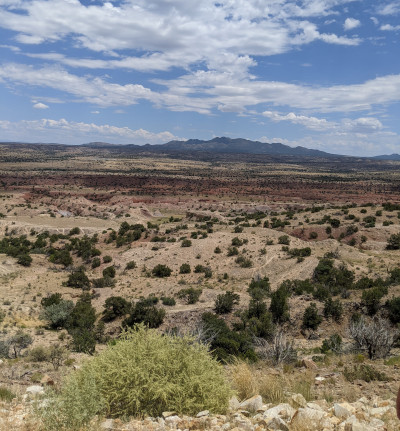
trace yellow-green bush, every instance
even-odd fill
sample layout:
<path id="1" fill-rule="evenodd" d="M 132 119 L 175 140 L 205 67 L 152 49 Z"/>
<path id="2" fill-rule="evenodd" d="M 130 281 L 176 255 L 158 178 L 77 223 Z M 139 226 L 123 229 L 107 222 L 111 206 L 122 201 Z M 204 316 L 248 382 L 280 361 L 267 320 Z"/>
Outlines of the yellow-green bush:
<path id="1" fill-rule="evenodd" d="M 226 411 L 232 391 L 226 381 L 222 366 L 212 358 L 205 346 L 197 343 L 192 338 L 163 335 L 159 331 L 138 326 L 133 330 L 124 333 L 115 345 L 110 345 L 106 350 L 83 365 L 81 369 L 70 376 L 58 399 L 84 394 L 87 384 L 92 394 L 92 399 L 98 401 L 89 403 L 91 410 L 83 422 L 96 414 L 103 414 L 109 417 L 159 415 L 164 411 L 175 411 L 179 413 L 194 414 L 206 409 L 218 414 Z M 76 409 L 76 414 L 83 416 L 83 411 L 86 407 L 83 401 L 80 409 Z M 70 400 L 71 406 L 80 401 Z M 97 410 L 92 408 L 95 404 L 99 406 Z M 68 405 L 65 399 L 61 405 Z M 54 403 L 55 411 L 58 403 Z"/>

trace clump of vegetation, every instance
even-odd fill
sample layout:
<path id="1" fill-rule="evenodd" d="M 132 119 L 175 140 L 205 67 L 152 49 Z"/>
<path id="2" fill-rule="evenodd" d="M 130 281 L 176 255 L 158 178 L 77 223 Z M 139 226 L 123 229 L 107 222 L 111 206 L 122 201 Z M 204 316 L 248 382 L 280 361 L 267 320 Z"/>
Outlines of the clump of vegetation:
<path id="1" fill-rule="evenodd" d="M 162 278 L 164 277 L 168 277 L 171 275 L 172 271 L 169 267 L 163 264 L 157 264 L 152 270 L 152 274 L 156 277 Z"/>
<path id="2" fill-rule="evenodd" d="M 154 330 L 147 330 L 141 326 L 123 334 L 116 343 L 84 365 L 82 369 L 70 375 L 65 382 L 59 394 L 54 393 L 49 406 L 42 410 L 44 422 L 50 430 L 63 430 L 68 426 L 75 431 L 86 424 L 98 413 L 111 417 L 142 416 L 160 416 L 163 411 L 172 410 L 180 414 L 193 414 L 206 409 L 214 413 L 224 413 L 227 409 L 232 392 L 226 381 L 222 367 L 210 355 L 206 346 L 195 342 L 192 338 L 164 335 Z"/>
<path id="3" fill-rule="evenodd" d="M 183 263 L 180 267 L 179 273 L 182 274 L 187 274 L 191 272 L 191 268 L 189 264 L 187 263 Z"/>
<path id="4" fill-rule="evenodd" d="M 158 298 L 152 297 L 148 297 L 140 300 L 135 304 L 131 307 L 130 315 L 123 321 L 123 326 L 128 327 L 133 327 L 137 324 L 143 323 L 145 325 L 150 328 L 158 328 L 163 322 L 165 315 L 165 310 L 161 308 L 156 307 L 156 302 L 158 302 Z"/>
<path id="5" fill-rule="evenodd" d="M 372 366 L 367 364 L 361 364 L 357 365 L 353 365 L 353 369 L 345 367 L 343 374 L 346 380 L 350 382 L 354 382 L 356 380 L 363 380 L 367 382 L 376 381 L 388 381 L 391 379 L 383 372 L 381 372 Z"/>
<path id="6" fill-rule="evenodd" d="M 224 294 L 218 295 L 216 300 L 214 309 L 215 313 L 220 314 L 225 314 L 230 313 L 233 309 L 234 305 L 238 304 L 240 300 L 240 296 L 230 291 L 228 291 Z"/>
<path id="7" fill-rule="evenodd" d="M 191 287 L 189 288 L 181 289 L 178 293 L 178 298 L 182 299 L 188 304 L 193 304 L 197 303 L 202 293 L 202 289 L 200 288 L 195 288 Z"/>

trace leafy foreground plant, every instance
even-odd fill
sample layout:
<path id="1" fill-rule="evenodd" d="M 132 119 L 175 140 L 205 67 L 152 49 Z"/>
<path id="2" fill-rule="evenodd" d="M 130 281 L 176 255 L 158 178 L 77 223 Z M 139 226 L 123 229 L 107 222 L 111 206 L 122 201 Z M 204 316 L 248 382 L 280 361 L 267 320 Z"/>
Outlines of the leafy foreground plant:
<path id="1" fill-rule="evenodd" d="M 165 410 L 192 415 L 206 409 L 216 413 L 225 412 L 232 392 L 225 379 L 223 368 L 209 353 L 206 346 L 195 342 L 193 338 L 164 335 L 155 330 L 147 329 L 141 325 L 132 330 L 125 332 L 117 342 L 106 350 L 83 365 L 81 369 L 68 377 L 60 393 L 54 394 L 50 402 L 51 408 L 47 407 L 42 416 L 46 429 L 52 430 L 77 429 L 87 423 L 97 414 L 110 417 L 133 416 L 159 416 Z"/>

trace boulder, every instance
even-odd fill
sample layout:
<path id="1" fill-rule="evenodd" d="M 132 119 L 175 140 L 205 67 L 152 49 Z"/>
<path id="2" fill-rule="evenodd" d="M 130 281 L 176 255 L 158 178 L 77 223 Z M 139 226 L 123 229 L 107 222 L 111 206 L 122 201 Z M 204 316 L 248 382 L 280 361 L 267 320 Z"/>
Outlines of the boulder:
<path id="1" fill-rule="evenodd" d="M 333 412 L 336 417 L 345 419 L 351 416 L 355 411 L 354 407 L 347 403 L 335 403 L 333 407 Z"/>
<path id="2" fill-rule="evenodd" d="M 268 429 L 274 430 L 289 431 L 289 427 L 288 426 L 284 420 L 278 417 L 274 417 L 274 418 L 270 420 L 267 424 Z"/>
<path id="3" fill-rule="evenodd" d="M 304 358 L 301 363 L 303 367 L 308 368 L 306 369 L 316 370 L 319 368 L 313 360 Z"/>
<path id="4" fill-rule="evenodd" d="M 261 395 L 256 395 L 240 403 L 239 408 L 240 409 L 252 412 L 255 412 L 261 408 L 263 404 Z"/>
<path id="5" fill-rule="evenodd" d="M 300 407 L 306 407 L 307 403 L 307 402 L 303 395 L 299 394 L 293 394 L 289 399 L 289 403 L 296 409 Z"/>
<path id="6" fill-rule="evenodd" d="M 296 411 L 293 407 L 286 403 L 284 403 L 271 408 L 264 412 L 263 417 L 266 419 L 272 419 L 276 417 L 283 418 L 281 419 L 291 420 L 294 415 Z"/>

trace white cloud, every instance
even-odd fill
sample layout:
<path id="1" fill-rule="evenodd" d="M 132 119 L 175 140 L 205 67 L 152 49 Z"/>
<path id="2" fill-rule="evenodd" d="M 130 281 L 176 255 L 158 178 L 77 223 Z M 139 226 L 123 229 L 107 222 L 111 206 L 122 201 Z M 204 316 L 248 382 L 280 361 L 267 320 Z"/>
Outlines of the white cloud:
<path id="1" fill-rule="evenodd" d="M 39 102 L 37 104 L 36 102 L 33 106 L 33 108 L 38 109 L 48 109 L 49 107 L 49 106 L 43 103 Z"/>
<path id="2" fill-rule="evenodd" d="M 0 26 L 15 31 L 17 42 L 29 45 L 56 42 L 71 37 L 76 45 L 106 56 L 120 54 L 120 58 L 70 58 L 58 53 L 37 53 L 30 56 L 60 62 L 71 67 L 103 68 L 125 68 L 144 71 L 168 70 L 174 67 L 186 68 L 201 61 L 211 69 L 217 67 L 225 69 L 225 65 L 218 61 L 221 55 L 233 55 L 237 60 L 252 56 L 267 56 L 286 52 L 299 45 L 321 40 L 327 43 L 350 45 L 357 45 L 361 40 L 337 35 L 320 33 L 310 19 L 337 14 L 336 7 L 354 0 L 304 0 L 301 5 L 295 0 L 277 0 L 266 2 L 255 0 L 230 0 L 219 3 L 209 0 L 188 4 L 181 0 L 162 1 L 158 0 L 128 0 L 116 5 L 109 3 L 85 5 L 78 1 L 53 0 L 50 8 L 47 0 L 13 2 L 20 10 L 4 7 L 11 2 L 0 2 Z M 230 66 L 244 67 L 240 62 L 230 61 Z M 249 60 L 246 67 L 254 66 L 254 60 Z"/>
<path id="3" fill-rule="evenodd" d="M 154 144 L 164 143 L 171 140 L 178 139 L 182 139 L 168 131 L 164 131 L 156 133 L 141 129 L 134 130 L 127 127 L 118 127 L 106 124 L 102 125 L 98 125 L 93 123 L 75 122 L 70 122 L 64 119 L 57 120 L 49 119 L 41 119 L 43 120 L 13 122 L 7 121 L 0 121 L 0 128 L 2 135 L 2 139 L 15 141 L 36 142 L 55 142 L 67 144 L 80 144 L 91 141 L 106 141 L 117 144 L 135 144 L 142 145 L 147 143 Z"/>
<path id="4" fill-rule="evenodd" d="M 380 27 L 380 30 L 387 31 L 399 31 L 400 29 L 400 25 L 394 26 L 393 26 L 389 24 L 385 24 Z"/>
<path id="5" fill-rule="evenodd" d="M 359 20 L 352 18 L 346 18 L 346 19 L 343 26 L 344 30 L 348 31 L 358 27 L 362 24 L 361 23 Z"/>
<path id="6" fill-rule="evenodd" d="M 399 13 L 400 13 L 400 2 L 398 1 L 393 1 L 383 5 L 381 4 L 377 6 L 377 13 L 381 15 L 395 15 Z"/>

